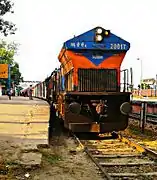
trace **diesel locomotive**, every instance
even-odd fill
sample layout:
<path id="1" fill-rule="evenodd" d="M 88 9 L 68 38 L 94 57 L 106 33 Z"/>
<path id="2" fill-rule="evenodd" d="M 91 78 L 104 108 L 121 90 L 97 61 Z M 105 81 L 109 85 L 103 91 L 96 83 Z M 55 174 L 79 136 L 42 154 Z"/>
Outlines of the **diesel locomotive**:
<path id="1" fill-rule="evenodd" d="M 101 27 L 97 27 L 88 31 L 65 42 L 59 54 L 58 59 L 60 63 L 60 68 L 53 71 L 50 77 L 45 80 L 46 98 L 51 103 L 55 110 L 53 113 L 57 113 L 58 117 L 64 122 L 64 127 L 73 132 L 87 132 L 102 133 L 125 130 L 128 125 L 128 115 L 131 110 L 130 99 L 131 93 L 125 88 L 121 92 L 121 69 L 120 71 L 121 64 L 126 54 L 130 47 L 130 43 L 117 36 L 110 31 Z"/>

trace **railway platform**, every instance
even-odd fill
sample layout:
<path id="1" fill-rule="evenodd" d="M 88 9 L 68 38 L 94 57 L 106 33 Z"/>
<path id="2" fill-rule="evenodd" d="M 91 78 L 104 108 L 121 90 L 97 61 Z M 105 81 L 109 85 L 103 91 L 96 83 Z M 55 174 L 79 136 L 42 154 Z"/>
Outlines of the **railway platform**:
<path id="1" fill-rule="evenodd" d="M 137 98 L 134 97 L 132 100 L 133 101 L 140 101 L 144 102 L 142 101 L 149 102 L 157 102 L 157 98 L 152 98 L 154 97 L 148 98 L 150 97 Z"/>
<path id="2" fill-rule="evenodd" d="M 46 101 L 45 101 L 35 98 L 31 100 L 30 101 L 28 97 L 14 97 L 10 100 L 9 101 L 8 96 L 1 96 L 0 99 L 0 135 L 1 139 L 2 137 L 10 139 L 15 143 L 19 143 L 40 144 L 47 144 L 48 138 L 48 132 L 49 112 L 49 106 Z"/>
<path id="3" fill-rule="evenodd" d="M 42 159 L 42 155 L 39 151 L 38 145 L 48 145 L 48 133 L 49 111 L 49 106 L 47 102 L 36 98 L 30 101 L 28 97 L 13 97 L 9 100 L 8 96 L 0 96 L 0 165 L 1 163 L 0 172 L 0 179 L 8 179 L 9 175 L 9 172 L 7 168 L 9 168 L 14 165 L 18 165 L 20 167 L 24 167 L 24 169 L 28 167 L 40 166 Z M 8 173 L 4 174 L 6 170 Z"/>

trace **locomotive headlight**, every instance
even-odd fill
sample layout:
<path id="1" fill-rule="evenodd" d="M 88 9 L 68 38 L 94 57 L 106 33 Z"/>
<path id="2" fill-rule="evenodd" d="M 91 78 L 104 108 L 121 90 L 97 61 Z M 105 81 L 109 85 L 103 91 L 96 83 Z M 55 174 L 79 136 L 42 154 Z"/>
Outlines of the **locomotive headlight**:
<path id="1" fill-rule="evenodd" d="M 96 41 L 102 41 L 103 39 L 104 38 L 100 35 L 96 35 Z"/>
<path id="2" fill-rule="evenodd" d="M 96 32 L 98 34 L 100 34 L 104 31 L 100 28 L 98 28 Z"/>
<path id="3" fill-rule="evenodd" d="M 71 102 L 73 103 L 69 104 L 69 109 L 72 113 L 77 114 L 79 114 L 81 110 L 81 105 L 80 104 L 76 102 Z"/>
<path id="4" fill-rule="evenodd" d="M 131 112 L 132 108 L 131 104 L 127 102 L 125 102 L 120 106 L 120 110 L 123 115 L 127 115 Z"/>

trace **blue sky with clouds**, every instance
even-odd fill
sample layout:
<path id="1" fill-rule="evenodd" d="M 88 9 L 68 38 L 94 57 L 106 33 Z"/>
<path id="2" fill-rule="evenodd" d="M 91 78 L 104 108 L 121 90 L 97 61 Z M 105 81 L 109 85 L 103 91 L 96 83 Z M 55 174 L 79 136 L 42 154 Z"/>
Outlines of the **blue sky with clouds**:
<path id="1" fill-rule="evenodd" d="M 150 78 L 155 77 L 157 70 L 156 50 L 157 38 L 157 27 L 156 23 L 157 11 L 156 12 L 157 2 L 154 0 L 137 0 L 139 1 L 131 0 L 96 0 L 98 1 L 90 0 L 65 0 L 67 1 L 59 0 L 13 0 L 15 13 L 11 15 L 7 15 L 6 18 L 12 20 L 16 25 L 18 29 L 15 36 L 8 37 L 7 39 L 16 41 L 21 44 L 19 50 L 19 55 L 14 58 L 20 65 L 21 71 L 24 77 L 24 80 L 42 80 L 53 71 L 54 68 L 59 65 L 57 57 L 62 46 L 63 42 L 71 38 L 97 26 L 101 26 L 112 31 L 115 34 L 123 38 L 131 43 L 131 47 L 124 60 L 121 68 L 128 68 L 133 67 L 134 75 L 134 83 L 137 84 L 140 79 L 140 61 L 137 61 L 137 57 L 141 59 L 143 63 L 143 78 Z"/>

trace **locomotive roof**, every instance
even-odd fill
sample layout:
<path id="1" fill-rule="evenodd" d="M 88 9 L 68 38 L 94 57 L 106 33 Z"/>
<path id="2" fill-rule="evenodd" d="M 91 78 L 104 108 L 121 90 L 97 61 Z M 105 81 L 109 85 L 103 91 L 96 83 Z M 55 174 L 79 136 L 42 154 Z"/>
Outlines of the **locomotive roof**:
<path id="1" fill-rule="evenodd" d="M 63 46 L 64 49 L 69 49 L 77 51 L 78 50 L 89 49 L 94 50 L 98 49 L 103 50 L 111 50 L 128 51 L 130 47 L 130 43 L 119 37 L 107 30 L 101 27 L 96 27 L 86 32 L 71 39 L 65 42 Z M 100 42 L 99 43 L 94 41 L 95 33 L 97 28 L 101 28 L 104 31 L 108 31 L 109 33 L 110 34 L 106 37 Z"/>

